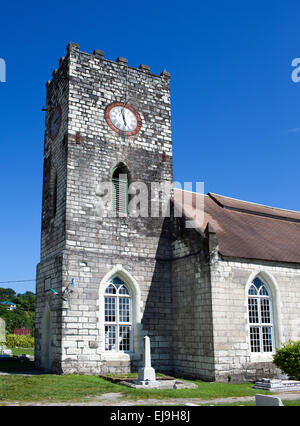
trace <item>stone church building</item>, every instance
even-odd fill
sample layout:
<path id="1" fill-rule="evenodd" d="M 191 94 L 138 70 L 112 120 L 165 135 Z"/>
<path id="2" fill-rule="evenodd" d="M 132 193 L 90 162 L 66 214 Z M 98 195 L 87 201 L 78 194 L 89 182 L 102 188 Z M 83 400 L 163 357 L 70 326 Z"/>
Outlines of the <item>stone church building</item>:
<path id="1" fill-rule="evenodd" d="M 272 363 L 272 354 L 284 341 L 300 339 L 300 213 L 255 204 L 210 193 L 203 195 L 177 189 L 171 192 L 169 200 L 170 214 L 154 214 L 150 208 L 155 201 L 159 205 L 160 193 L 146 195 L 149 204 L 138 214 L 128 214 L 128 208 L 134 197 L 129 184 L 136 182 L 143 183 L 139 190 L 152 188 L 153 183 L 173 183 L 171 121 L 169 73 L 153 74 L 148 66 L 130 67 L 126 59 L 120 57 L 115 61 L 105 59 L 103 51 L 95 50 L 93 54 L 82 52 L 77 44 L 69 43 L 66 56 L 61 58 L 51 81 L 47 82 L 47 92 L 44 147 L 41 258 L 37 268 L 36 348 L 35 353 L 37 366 L 58 373 L 97 373 L 134 371 L 143 364 L 144 336 L 150 336 L 153 368 L 178 376 L 198 378 L 211 381 L 244 381 L 279 374 Z M 196 216 L 193 227 L 186 226 Z M 108 202 L 103 201 L 109 192 Z"/>

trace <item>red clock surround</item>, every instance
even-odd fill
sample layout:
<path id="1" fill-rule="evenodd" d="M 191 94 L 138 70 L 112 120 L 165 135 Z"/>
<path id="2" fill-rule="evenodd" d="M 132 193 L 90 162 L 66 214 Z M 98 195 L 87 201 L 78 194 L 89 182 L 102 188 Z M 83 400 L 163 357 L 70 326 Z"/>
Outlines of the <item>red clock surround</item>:
<path id="1" fill-rule="evenodd" d="M 115 102 L 111 104 L 106 108 L 104 116 L 106 121 L 109 126 L 114 132 L 128 136 L 132 136 L 137 134 L 140 130 L 142 125 L 142 122 L 140 116 L 136 110 L 128 104 L 120 102 Z M 121 106 L 130 110 L 135 116 L 137 120 L 137 125 L 135 129 L 131 131 L 122 131 L 115 127 L 113 123 L 111 122 L 110 117 L 110 112 L 113 108 L 119 106 Z"/>

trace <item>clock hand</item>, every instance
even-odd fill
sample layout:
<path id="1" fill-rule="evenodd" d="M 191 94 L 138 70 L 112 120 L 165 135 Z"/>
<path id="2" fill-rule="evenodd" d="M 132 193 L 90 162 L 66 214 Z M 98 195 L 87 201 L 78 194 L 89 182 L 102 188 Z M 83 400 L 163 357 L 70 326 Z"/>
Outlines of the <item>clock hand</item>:
<path id="1" fill-rule="evenodd" d="M 121 111 L 123 119 L 124 125 L 127 126 L 127 125 L 124 113 L 124 107 Z"/>

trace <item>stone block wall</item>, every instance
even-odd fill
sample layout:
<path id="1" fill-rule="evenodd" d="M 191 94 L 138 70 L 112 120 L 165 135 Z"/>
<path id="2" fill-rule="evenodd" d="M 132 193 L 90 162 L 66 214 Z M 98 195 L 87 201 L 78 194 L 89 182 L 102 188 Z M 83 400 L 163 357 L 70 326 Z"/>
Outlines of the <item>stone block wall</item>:
<path id="1" fill-rule="evenodd" d="M 173 312 L 173 341 L 174 375 L 209 380 L 214 380 L 214 353 L 211 292 L 210 285 L 210 269 L 207 254 L 207 241 L 206 236 L 193 229 L 185 229 L 183 218 L 180 229 L 184 229 L 182 236 L 176 231 L 176 237 L 172 244 L 173 250 L 172 280 Z"/>
<path id="2" fill-rule="evenodd" d="M 227 381 L 228 377 L 239 382 L 243 381 L 254 380 L 260 377 L 275 377 L 279 372 L 272 362 L 272 354 L 257 354 L 251 353 L 249 336 L 247 287 L 255 276 L 260 276 L 269 286 L 272 292 L 275 344 L 276 348 L 289 339 L 299 340 L 300 336 L 299 310 L 300 306 L 300 270 L 299 265 L 293 265 L 242 259 L 228 259 L 219 259 L 212 270 L 211 282 L 212 292 L 213 316 L 214 348 L 216 375 L 216 380 Z"/>
<path id="3" fill-rule="evenodd" d="M 248 286 L 257 275 L 268 284 L 272 294 L 274 333 L 274 348 L 289 340 L 299 340 L 300 336 L 300 269 L 299 265 L 220 257 L 214 232 L 206 232 L 193 239 L 190 231 L 184 235 L 175 232 L 175 238 L 172 244 L 174 254 L 172 281 L 173 309 L 173 346 L 174 374 L 181 374 L 187 377 L 196 377 L 206 380 L 241 382 L 254 381 L 262 377 L 277 377 L 281 373 L 272 362 L 273 358 L 272 353 L 254 354 L 250 349 L 248 314 Z"/>
<path id="4" fill-rule="evenodd" d="M 148 66 L 130 67 L 125 58 L 118 58 L 115 62 L 105 59 L 103 52 L 97 50 L 92 54 L 82 52 L 77 44 L 69 43 L 66 57 L 60 60 L 59 68 L 53 72 L 53 79 L 47 83 L 47 98 L 45 127 L 43 196 L 41 243 L 41 259 L 37 269 L 36 350 L 37 366 L 57 372 L 82 373 L 128 372 L 141 366 L 143 355 L 143 336 L 148 335 L 151 340 L 152 361 L 155 369 L 189 377 L 223 381 L 230 379 L 237 381 L 251 380 L 260 375 L 271 376 L 277 374 L 270 355 L 254 356 L 250 351 L 246 288 L 257 273 L 269 283 L 274 303 L 275 344 L 278 346 L 289 339 L 300 340 L 300 266 L 296 265 L 223 258 L 218 254 L 216 235 L 211 227 L 202 232 L 194 229 L 186 230 L 183 218 L 175 221 L 162 217 L 115 217 L 104 201 L 103 183 L 110 181 L 113 171 L 118 164 L 124 164 L 129 172 L 129 181 L 146 183 L 149 193 L 149 214 L 151 210 L 151 199 L 159 197 L 150 191 L 152 183 L 173 182 L 169 75 L 166 71 L 160 75 L 152 74 Z M 118 274 L 129 286 L 133 301 L 134 349 L 132 353 L 104 351 L 104 289 L 109 279 Z M 140 113 L 142 125 L 140 131 L 131 137 L 114 132 L 105 122 L 105 109 L 113 102 L 127 102 Z M 49 133 L 52 113 L 59 107 L 62 119 L 54 138 Z M 63 301 L 62 297 L 73 277 L 78 286 Z M 45 289 L 45 281 L 48 277 L 56 294 Z"/>
<path id="5" fill-rule="evenodd" d="M 42 269 L 47 270 L 49 256 L 60 252 L 62 256 L 61 280 L 56 290 L 63 292 L 73 277 L 79 286 L 61 306 L 55 314 L 62 318 L 59 326 L 54 325 L 53 333 L 60 335 L 61 360 L 59 369 L 64 372 L 84 372 L 88 373 L 136 369 L 142 361 L 143 347 L 143 337 L 146 333 L 151 339 L 153 364 L 156 369 L 169 371 L 172 361 L 171 341 L 172 337 L 170 222 L 162 217 L 151 218 L 113 217 L 107 206 L 99 213 L 103 194 L 102 183 L 110 181 L 113 169 L 120 163 L 125 164 L 129 172 L 130 182 L 144 182 L 150 190 L 151 182 L 172 181 L 172 156 L 170 110 L 169 73 L 163 72 L 161 76 L 150 73 L 149 67 L 131 68 L 122 57 L 115 62 L 105 59 L 102 52 L 95 51 L 93 55 L 80 51 L 78 44 L 69 43 L 67 56 L 60 63 L 60 67 L 54 74 L 53 81 L 48 83 L 48 102 L 53 99 L 62 106 L 63 122 L 55 141 L 50 139 L 46 129 L 45 157 L 48 161 L 44 171 L 44 190 L 43 217 L 49 217 L 47 198 L 51 191 L 51 169 L 56 166 L 59 188 L 57 197 L 59 208 L 52 222 L 59 221 L 60 227 L 56 234 L 52 226 L 44 227 L 42 233 L 42 255 L 38 275 L 38 281 L 42 279 Z M 110 271 L 121 272 L 138 287 L 140 304 L 134 300 L 135 322 L 134 354 L 104 352 L 103 307 L 100 285 L 104 277 L 109 276 Z M 127 102 L 139 112 L 142 122 L 141 130 L 137 135 L 129 137 L 115 133 L 105 122 L 105 108 L 113 102 Z M 38 310 L 45 311 L 45 295 L 39 294 Z M 41 328 L 39 314 L 36 327 Z M 38 285 L 38 292 L 44 292 Z"/>
<path id="6" fill-rule="evenodd" d="M 45 291 L 45 281 L 49 280 L 48 284 L 53 289 L 61 289 L 62 283 L 62 254 L 54 256 L 50 256 L 45 260 L 41 261 L 37 266 L 36 295 L 35 328 L 35 360 L 37 368 L 44 369 L 48 371 L 52 371 L 61 372 L 60 363 L 61 359 L 62 317 L 62 299 L 51 291 Z"/>

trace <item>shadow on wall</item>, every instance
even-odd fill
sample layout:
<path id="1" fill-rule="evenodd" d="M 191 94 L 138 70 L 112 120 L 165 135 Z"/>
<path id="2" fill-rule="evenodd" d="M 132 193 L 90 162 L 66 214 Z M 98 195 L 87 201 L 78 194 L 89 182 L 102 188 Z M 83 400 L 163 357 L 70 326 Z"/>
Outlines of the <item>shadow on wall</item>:
<path id="1" fill-rule="evenodd" d="M 171 286 L 172 278 L 172 272 L 171 231 L 171 218 L 164 218 L 163 223 L 160 218 L 152 218 L 153 232 L 157 233 L 157 229 L 161 227 L 161 231 L 157 246 L 156 254 L 151 283 L 146 302 L 142 320 L 142 327 L 150 338 L 151 344 L 151 357 L 152 365 L 156 370 L 170 374 L 172 371 L 172 329 L 173 325 L 172 308 L 172 290 Z"/>

